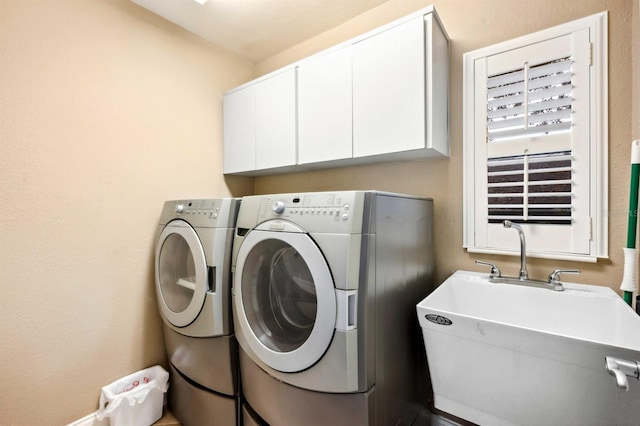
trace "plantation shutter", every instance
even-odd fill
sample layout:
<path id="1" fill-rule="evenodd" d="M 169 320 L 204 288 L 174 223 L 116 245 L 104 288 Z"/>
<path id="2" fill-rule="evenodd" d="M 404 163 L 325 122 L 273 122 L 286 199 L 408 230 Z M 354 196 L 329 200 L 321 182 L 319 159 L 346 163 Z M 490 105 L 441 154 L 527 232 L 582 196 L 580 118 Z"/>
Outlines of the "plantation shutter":
<path id="1" fill-rule="evenodd" d="M 464 53 L 463 142 L 463 245 L 469 252 L 493 254 L 519 254 L 519 239 L 514 231 L 503 226 L 504 219 L 521 224 L 526 238 L 528 256 L 593 262 L 608 255 L 607 134 L 607 13 L 603 12 L 470 52 Z"/>
<path id="2" fill-rule="evenodd" d="M 504 219 L 524 225 L 529 249 L 550 252 L 588 253 L 590 248 L 589 174 L 588 97 L 575 95 L 589 89 L 588 31 L 569 34 L 488 56 L 475 64 L 477 75 L 482 76 L 484 83 L 480 88 L 476 87 L 475 99 L 476 109 L 475 124 L 477 131 L 486 137 L 475 142 L 480 144 L 476 162 L 476 228 L 484 231 L 476 237 L 478 241 L 490 248 L 512 247 L 517 242 L 510 231 L 502 226 Z"/>
<path id="3" fill-rule="evenodd" d="M 488 223 L 502 223 L 505 219 L 518 223 L 571 225 L 572 215 L 572 163 L 570 151 L 559 152 L 488 159 Z"/>
<path id="4" fill-rule="evenodd" d="M 571 125 L 572 85 L 572 57 L 568 56 L 552 60 L 547 63 L 531 66 L 527 63 L 517 70 L 491 76 L 487 80 L 487 134 L 489 142 L 532 135 L 541 135 L 570 130 Z"/>

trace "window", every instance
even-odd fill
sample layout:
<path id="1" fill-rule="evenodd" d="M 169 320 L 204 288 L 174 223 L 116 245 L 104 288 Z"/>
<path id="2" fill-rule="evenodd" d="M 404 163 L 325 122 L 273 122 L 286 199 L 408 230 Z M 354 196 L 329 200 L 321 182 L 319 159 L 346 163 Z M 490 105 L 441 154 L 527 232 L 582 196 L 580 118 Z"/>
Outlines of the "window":
<path id="1" fill-rule="evenodd" d="M 531 256 L 588 261 L 607 256 L 607 91 L 606 12 L 465 54 L 464 59 L 464 246 L 468 251 L 504 254 L 519 252 L 519 242 L 513 231 L 503 227 L 502 222 L 507 219 L 522 225 L 527 237 L 527 253 Z"/>

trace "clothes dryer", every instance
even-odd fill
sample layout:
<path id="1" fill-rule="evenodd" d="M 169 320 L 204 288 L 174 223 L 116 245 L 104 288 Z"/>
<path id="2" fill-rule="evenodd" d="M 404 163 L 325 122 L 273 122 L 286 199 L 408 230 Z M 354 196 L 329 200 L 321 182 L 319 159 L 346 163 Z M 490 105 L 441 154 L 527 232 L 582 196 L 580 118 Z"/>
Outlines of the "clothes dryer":
<path id="1" fill-rule="evenodd" d="M 222 425 L 238 425 L 239 397 L 239 380 L 237 346 L 232 321 L 230 292 L 232 243 L 240 200 L 232 198 L 168 201 L 164 204 L 157 233 L 155 259 L 156 293 L 163 326 L 167 354 L 170 364 L 169 404 L 174 415 L 185 425 L 217 424 Z"/>
<path id="2" fill-rule="evenodd" d="M 410 424 L 426 402 L 425 379 L 419 373 L 425 364 L 420 331 L 413 314 L 415 304 L 429 292 L 432 281 L 433 259 L 432 225 L 433 203 L 430 199 L 371 191 L 344 191 L 313 193 L 265 195 L 245 197 L 240 208 L 234 242 L 232 295 L 237 338 L 241 347 L 240 360 L 243 393 L 249 406 L 269 425 L 375 425 Z"/>

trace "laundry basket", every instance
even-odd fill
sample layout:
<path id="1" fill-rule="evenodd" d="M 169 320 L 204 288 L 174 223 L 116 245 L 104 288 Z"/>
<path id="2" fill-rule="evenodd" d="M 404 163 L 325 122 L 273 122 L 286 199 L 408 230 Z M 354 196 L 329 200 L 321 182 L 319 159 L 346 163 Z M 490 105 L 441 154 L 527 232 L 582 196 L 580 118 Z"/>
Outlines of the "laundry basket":
<path id="1" fill-rule="evenodd" d="M 150 425 L 161 418 L 164 400 L 164 395 L 168 388 L 169 373 L 160 366 L 156 365 L 124 377 L 102 388 L 100 399 L 100 405 L 97 415 L 98 421 L 108 417 L 112 426 Z"/>

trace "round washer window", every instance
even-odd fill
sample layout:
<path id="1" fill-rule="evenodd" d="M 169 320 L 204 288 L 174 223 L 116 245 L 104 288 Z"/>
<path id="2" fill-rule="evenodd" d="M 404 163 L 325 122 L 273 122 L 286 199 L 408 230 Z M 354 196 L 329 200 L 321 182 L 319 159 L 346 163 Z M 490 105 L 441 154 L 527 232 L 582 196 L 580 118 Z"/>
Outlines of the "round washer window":
<path id="1" fill-rule="evenodd" d="M 184 327 L 190 324 L 198 317 L 205 300 L 207 288 L 207 269 L 204 251 L 195 230 L 185 222 L 181 220 L 175 220 L 166 226 L 159 235 L 156 250 L 155 266 L 156 278 L 156 288 L 161 314 L 173 325 L 177 327 Z"/>
<path id="2" fill-rule="evenodd" d="M 196 275 L 194 257 L 186 240 L 180 235 L 175 233 L 168 236 L 163 243 L 160 253 L 158 277 L 160 290 L 162 294 L 162 298 L 170 310 L 174 312 L 182 312 L 188 307 L 192 300 L 195 287 Z"/>
<path id="3" fill-rule="evenodd" d="M 319 248 L 310 236 L 303 232 L 286 232 L 266 230 L 253 230 L 247 234 L 239 249 L 237 257 L 236 274 L 234 278 L 234 307 L 236 311 L 236 333 L 241 346 L 251 357 L 280 372 L 298 372 L 310 367 L 321 358 L 331 343 L 335 330 L 337 309 L 335 287 L 327 262 Z"/>
<path id="4" fill-rule="evenodd" d="M 317 301 L 316 288 L 310 271 L 304 259 L 297 250 L 284 241 L 275 239 L 269 239 L 259 242 L 248 255 L 243 272 L 242 300 L 249 324 L 256 337 L 268 348 L 277 352 L 290 352 L 301 346 L 310 336 L 315 323 L 317 311 Z"/>

